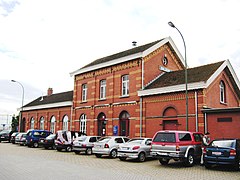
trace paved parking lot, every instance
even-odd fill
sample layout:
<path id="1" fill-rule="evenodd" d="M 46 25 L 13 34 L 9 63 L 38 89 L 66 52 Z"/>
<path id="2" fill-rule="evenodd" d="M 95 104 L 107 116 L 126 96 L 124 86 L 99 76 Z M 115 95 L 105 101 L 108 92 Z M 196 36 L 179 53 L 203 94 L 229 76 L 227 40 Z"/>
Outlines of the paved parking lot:
<path id="1" fill-rule="evenodd" d="M 0 145 L 0 180 L 27 180 L 56 179 L 60 180 L 65 179 L 69 180 L 76 179 L 95 179 L 93 180 L 102 179 L 107 180 L 134 179 L 138 180 L 143 179 L 150 180 L 154 179 L 175 180 L 175 179 L 184 180 L 202 180 L 200 179 L 209 180 L 207 179 L 216 180 L 240 180 L 240 172 L 233 171 L 229 168 L 215 168 L 207 171 L 205 168 L 198 165 L 186 168 L 180 163 L 172 162 L 167 166 L 161 166 L 157 160 L 149 160 L 143 163 L 132 161 L 123 162 L 118 159 L 110 159 L 106 157 L 100 158 L 96 158 L 95 156 L 77 155 L 71 152 L 58 152 L 54 150 L 46 150 L 42 148 L 29 148 L 2 142 Z"/>

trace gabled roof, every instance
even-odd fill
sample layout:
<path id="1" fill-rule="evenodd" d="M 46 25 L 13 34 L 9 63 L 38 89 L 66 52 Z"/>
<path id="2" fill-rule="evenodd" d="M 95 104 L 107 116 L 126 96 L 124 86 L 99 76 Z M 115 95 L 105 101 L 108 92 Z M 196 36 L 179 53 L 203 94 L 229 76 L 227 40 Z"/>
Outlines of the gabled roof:
<path id="1" fill-rule="evenodd" d="M 210 85 L 223 70 L 225 70 L 228 75 L 238 97 L 240 97 L 240 84 L 238 79 L 228 59 L 224 61 L 222 61 L 210 64 L 192 68 L 187 69 L 188 79 L 188 90 L 192 90 L 206 88 Z M 186 90 L 185 83 L 185 70 L 181 70 L 177 71 L 174 71 L 162 74 L 162 75 L 154 81 L 148 85 L 142 90 L 138 91 L 138 95 L 141 96 L 145 96 L 157 94 L 161 94 L 173 92 L 177 92 Z"/>
<path id="2" fill-rule="evenodd" d="M 42 96 L 23 106 L 23 110 L 28 110 L 39 109 L 48 108 L 57 107 L 70 106 L 72 105 L 73 97 L 73 91 L 68 91 L 66 92 L 65 92 L 54 94 L 47 96 Z"/>
<path id="3" fill-rule="evenodd" d="M 121 52 L 108 56 L 95 60 L 87 65 L 69 74 L 72 76 L 74 76 L 83 73 L 110 66 L 128 61 L 138 58 L 140 58 L 144 57 L 160 47 L 167 43 L 169 43 L 171 46 L 174 52 L 176 52 L 177 56 L 180 58 L 182 66 L 183 66 L 182 61 L 183 63 L 183 58 L 176 46 L 172 40 L 171 37 L 168 37 L 140 46 Z"/>

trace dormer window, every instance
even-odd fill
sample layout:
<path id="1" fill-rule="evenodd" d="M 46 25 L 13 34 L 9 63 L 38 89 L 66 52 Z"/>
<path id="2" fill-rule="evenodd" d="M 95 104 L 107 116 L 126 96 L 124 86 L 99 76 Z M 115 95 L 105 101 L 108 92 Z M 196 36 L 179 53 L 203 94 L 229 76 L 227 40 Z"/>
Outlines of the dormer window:
<path id="1" fill-rule="evenodd" d="M 222 81 L 220 81 L 220 87 L 219 85 L 220 89 L 220 103 L 226 103 L 226 94 L 225 91 L 226 93 L 225 88 L 225 83 Z"/>

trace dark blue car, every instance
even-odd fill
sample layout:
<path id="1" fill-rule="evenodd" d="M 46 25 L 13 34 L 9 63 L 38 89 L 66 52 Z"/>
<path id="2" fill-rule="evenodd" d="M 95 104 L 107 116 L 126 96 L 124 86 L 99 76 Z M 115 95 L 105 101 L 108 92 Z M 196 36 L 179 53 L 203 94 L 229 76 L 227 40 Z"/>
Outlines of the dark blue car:
<path id="1" fill-rule="evenodd" d="M 218 140 L 213 140 L 209 145 L 209 146 L 204 149 L 204 164 L 206 168 L 211 168 L 211 166 L 216 165 L 232 165 L 236 171 L 240 169 L 240 139 L 220 139 Z"/>
<path id="2" fill-rule="evenodd" d="M 37 148 L 39 146 L 39 142 L 40 138 L 45 138 L 51 134 L 53 134 L 49 131 L 45 130 L 39 130 L 33 129 L 35 130 L 30 130 L 27 132 L 26 139 L 26 143 L 28 147 L 33 147 Z"/>

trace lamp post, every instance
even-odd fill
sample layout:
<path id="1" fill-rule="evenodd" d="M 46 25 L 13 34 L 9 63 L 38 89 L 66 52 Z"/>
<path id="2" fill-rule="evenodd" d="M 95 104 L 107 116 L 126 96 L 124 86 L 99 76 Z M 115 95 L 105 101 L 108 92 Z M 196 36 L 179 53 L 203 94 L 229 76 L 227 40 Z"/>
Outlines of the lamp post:
<path id="1" fill-rule="evenodd" d="M 22 102 L 21 111 L 19 119 L 19 133 L 21 130 L 21 123 L 23 110 L 24 96 L 24 87 L 23 86 L 20 82 L 13 80 L 10 81 L 15 82 L 19 84 L 22 88 Z"/>
<path id="2" fill-rule="evenodd" d="M 173 28 L 174 28 L 178 31 L 182 38 L 184 44 L 185 54 L 185 86 L 186 102 L 186 129 L 188 132 L 188 80 L 187 69 L 187 65 L 186 50 L 186 46 L 185 41 L 182 34 L 178 28 L 170 21 L 169 23 L 168 21 L 168 25 L 172 27 Z"/>

